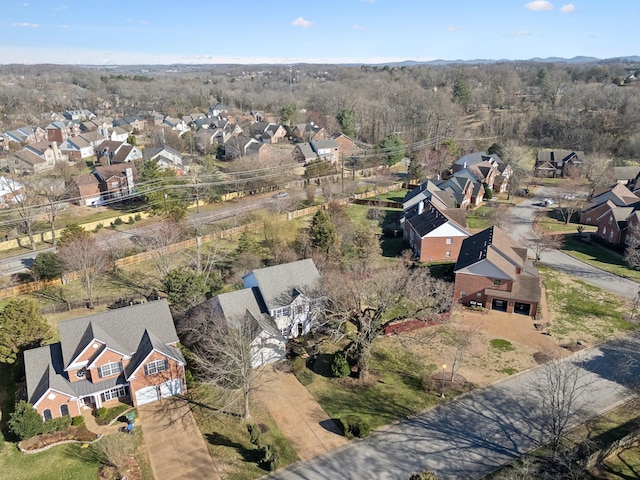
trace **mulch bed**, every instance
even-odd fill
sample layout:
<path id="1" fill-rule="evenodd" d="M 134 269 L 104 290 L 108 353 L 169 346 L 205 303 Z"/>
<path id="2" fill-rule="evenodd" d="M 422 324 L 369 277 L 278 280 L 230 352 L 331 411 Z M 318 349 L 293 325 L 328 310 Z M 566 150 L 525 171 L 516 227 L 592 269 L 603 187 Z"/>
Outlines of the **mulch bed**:
<path id="1" fill-rule="evenodd" d="M 23 450 L 35 450 L 67 440 L 74 440 L 84 442 L 90 442 L 95 440 L 99 437 L 90 431 L 84 426 L 77 427 L 72 426 L 63 431 L 46 434 L 38 435 L 30 439 L 22 441 L 20 445 Z"/>
<path id="2" fill-rule="evenodd" d="M 446 373 L 444 381 L 444 392 L 451 391 L 458 391 L 462 389 L 466 383 L 466 378 L 458 374 L 454 374 L 453 380 L 450 373 Z M 432 390 L 436 390 L 435 388 L 436 386 L 439 393 L 442 388 L 442 372 L 438 372 L 431 376 L 431 382 L 430 386 Z"/>
<path id="3" fill-rule="evenodd" d="M 98 472 L 98 480 L 119 480 L 123 479 L 132 480 L 141 480 L 142 476 L 138 461 L 132 456 L 125 465 L 118 469 L 110 465 L 101 466 Z"/>

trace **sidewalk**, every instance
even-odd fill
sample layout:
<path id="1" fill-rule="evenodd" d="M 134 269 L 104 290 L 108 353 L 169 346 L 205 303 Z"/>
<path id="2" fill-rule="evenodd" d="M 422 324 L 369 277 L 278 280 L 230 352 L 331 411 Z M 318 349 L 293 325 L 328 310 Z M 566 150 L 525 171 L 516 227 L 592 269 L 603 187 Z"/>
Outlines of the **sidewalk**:
<path id="1" fill-rule="evenodd" d="M 272 368 L 266 367 L 260 378 L 263 383 L 255 395 L 269 411 L 281 431 L 289 441 L 301 460 L 307 460 L 337 448 L 348 443 L 347 439 L 342 434 L 337 426 L 302 384 L 290 373 L 279 372 Z"/>
<path id="2" fill-rule="evenodd" d="M 81 413 L 83 417 L 86 428 L 93 433 L 101 435 L 106 435 L 118 432 L 125 424 L 121 422 L 116 422 L 110 425 L 98 425 L 91 409 L 86 409 L 82 408 Z"/>

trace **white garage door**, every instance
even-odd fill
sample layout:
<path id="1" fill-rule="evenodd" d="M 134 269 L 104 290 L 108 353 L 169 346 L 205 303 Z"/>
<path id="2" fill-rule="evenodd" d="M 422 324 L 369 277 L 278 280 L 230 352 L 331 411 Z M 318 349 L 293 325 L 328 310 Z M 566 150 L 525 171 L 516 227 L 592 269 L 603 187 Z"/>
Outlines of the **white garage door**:
<path id="1" fill-rule="evenodd" d="M 178 394 L 182 393 L 182 384 L 180 379 L 175 379 L 162 383 L 160 386 L 161 398 L 166 398 Z"/>
<path id="2" fill-rule="evenodd" d="M 159 400 L 157 388 L 154 386 L 150 387 L 146 387 L 136 391 L 136 400 L 138 406 L 146 404 L 152 402 Z"/>

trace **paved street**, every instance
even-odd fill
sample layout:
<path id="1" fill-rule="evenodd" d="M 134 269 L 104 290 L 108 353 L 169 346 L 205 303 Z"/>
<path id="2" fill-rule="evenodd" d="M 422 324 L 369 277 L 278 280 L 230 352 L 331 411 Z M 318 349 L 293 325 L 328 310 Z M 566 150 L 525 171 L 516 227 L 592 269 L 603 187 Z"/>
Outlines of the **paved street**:
<path id="1" fill-rule="evenodd" d="M 558 250 L 544 251 L 541 256 L 541 263 L 548 265 L 557 270 L 581 279 L 595 286 L 630 298 L 635 299 L 640 287 L 638 283 L 601 270 L 574 258 Z M 542 208 L 536 205 L 546 196 L 550 196 L 549 187 L 537 187 L 536 192 L 536 197 L 523 200 L 520 204 L 512 209 L 513 224 L 508 233 L 516 240 L 525 245 L 530 237 L 530 230 L 532 221 L 536 213 Z M 529 257 L 533 257 L 532 252 Z"/>
<path id="2" fill-rule="evenodd" d="M 506 380 L 496 385 L 476 392 L 418 416 L 393 425 L 362 441 L 356 442 L 307 462 L 300 462 L 266 477 L 270 480 L 377 479 L 408 479 L 411 473 L 427 468 L 445 479 L 469 479 L 480 478 L 536 446 L 542 435 L 540 401 L 532 391 L 531 383 L 541 372 L 539 367 Z M 584 399 L 586 404 L 581 416 L 583 419 L 600 414 L 625 401 L 631 394 L 629 388 L 640 370 L 636 361 L 633 370 L 621 371 L 619 366 L 627 363 L 629 351 L 637 356 L 640 341 L 636 337 L 607 343 L 598 348 L 586 350 L 569 359 L 580 363 L 583 374 L 579 380 L 588 385 L 588 397 Z"/>

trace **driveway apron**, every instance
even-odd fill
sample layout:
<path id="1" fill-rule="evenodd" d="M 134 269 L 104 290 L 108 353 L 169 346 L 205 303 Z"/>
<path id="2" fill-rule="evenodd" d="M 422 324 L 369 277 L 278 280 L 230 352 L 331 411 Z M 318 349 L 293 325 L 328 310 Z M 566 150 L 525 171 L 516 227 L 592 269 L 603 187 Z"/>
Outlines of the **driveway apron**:
<path id="1" fill-rule="evenodd" d="M 137 408 L 151 466 L 155 479 L 160 480 L 195 479 L 217 480 L 221 478 L 210 455 L 205 441 L 199 430 L 194 417 L 186 402 L 170 399 L 145 405 Z"/>

